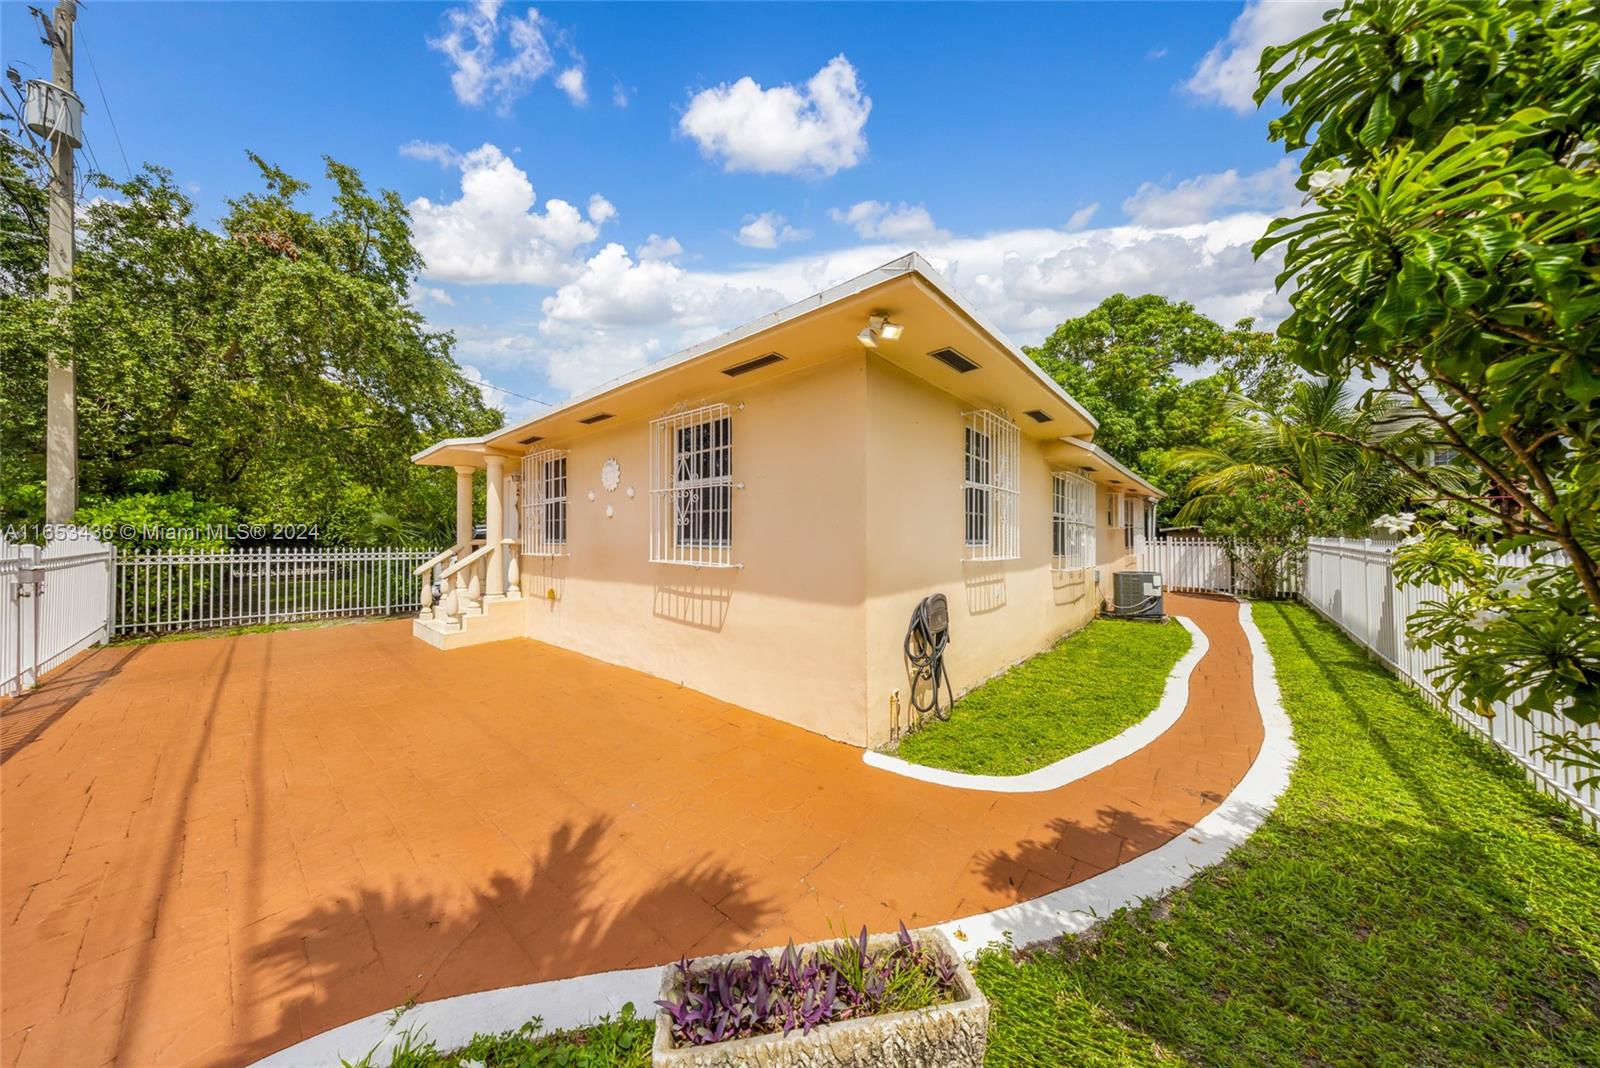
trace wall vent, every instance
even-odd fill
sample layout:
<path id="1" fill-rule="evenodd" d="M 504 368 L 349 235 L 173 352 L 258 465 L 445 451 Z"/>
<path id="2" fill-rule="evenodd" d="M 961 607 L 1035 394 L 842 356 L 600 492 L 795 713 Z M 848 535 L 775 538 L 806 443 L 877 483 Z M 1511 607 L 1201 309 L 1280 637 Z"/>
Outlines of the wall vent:
<path id="1" fill-rule="evenodd" d="M 1039 423 L 1047 423 L 1053 421 L 1053 416 L 1052 416 L 1040 409 L 1033 409 L 1024 413 L 1034 420 Z"/>
<path id="2" fill-rule="evenodd" d="M 528 445 L 544 440 L 542 435 L 534 435 L 519 441 L 519 444 Z"/>
<path id="3" fill-rule="evenodd" d="M 614 418 L 613 413 L 601 412 L 579 420 L 580 423 L 586 425 L 592 425 Z"/>
<path id="4" fill-rule="evenodd" d="M 947 347 L 928 353 L 931 357 L 960 373 L 964 374 L 977 369 L 979 365 L 969 359 L 953 348 Z"/>
<path id="5" fill-rule="evenodd" d="M 735 377 L 758 370 L 784 360 L 783 356 L 775 352 L 771 352 L 723 369 L 722 373 L 730 377 Z"/>

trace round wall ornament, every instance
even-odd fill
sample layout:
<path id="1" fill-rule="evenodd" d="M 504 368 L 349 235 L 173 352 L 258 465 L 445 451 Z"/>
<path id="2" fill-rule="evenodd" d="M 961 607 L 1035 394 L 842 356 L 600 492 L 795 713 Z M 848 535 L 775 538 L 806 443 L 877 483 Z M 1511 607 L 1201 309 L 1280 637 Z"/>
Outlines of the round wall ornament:
<path id="1" fill-rule="evenodd" d="M 601 475 L 601 483 L 604 489 L 609 492 L 615 491 L 620 483 L 620 465 L 616 458 L 609 458 L 602 464 Z"/>

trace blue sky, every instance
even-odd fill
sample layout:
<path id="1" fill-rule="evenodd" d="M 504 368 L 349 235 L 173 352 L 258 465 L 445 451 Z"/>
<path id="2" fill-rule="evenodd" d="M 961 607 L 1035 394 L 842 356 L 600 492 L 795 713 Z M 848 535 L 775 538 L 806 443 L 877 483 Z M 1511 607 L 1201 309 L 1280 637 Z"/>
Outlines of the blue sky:
<path id="1" fill-rule="evenodd" d="M 1273 212 L 1294 200 L 1289 169 L 1248 98 L 1259 48 L 1310 27 L 1323 4 L 1294 2 L 1034 5 L 848 5 L 129 3 L 97 0 L 80 8 L 78 77 L 90 147 L 101 168 L 115 174 L 148 160 L 171 168 L 209 222 L 254 181 L 248 148 L 304 177 L 319 178 L 323 153 L 358 167 L 371 185 L 395 189 L 411 204 L 428 269 L 418 281 L 417 307 L 459 337 L 458 357 L 478 378 L 517 393 L 553 399 L 588 386 L 917 247 L 1020 342 L 1033 342 L 1112 291 L 1157 291 L 1190 299 L 1218 318 L 1282 316 L 1271 263 L 1254 263 L 1247 247 Z M 0 54 L 29 78 L 49 68 L 23 3 L 0 2 Z M 518 415 L 530 402 L 490 390 L 490 398 Z"/>

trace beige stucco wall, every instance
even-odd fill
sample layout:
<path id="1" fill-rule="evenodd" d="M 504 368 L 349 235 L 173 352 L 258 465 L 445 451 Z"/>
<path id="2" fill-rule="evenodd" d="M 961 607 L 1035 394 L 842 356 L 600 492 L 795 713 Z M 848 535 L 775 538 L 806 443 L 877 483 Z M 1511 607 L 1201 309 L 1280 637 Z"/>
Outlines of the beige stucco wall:
<path id="1" fill-rule="evenodd" d="M 1065 575 L 1051 571 L 1051 472 L 1040 443 L 1023 435 L 1020 444 L 1020 559 L 994 563 L 963 562 L 963 412 L 973 407 L 876 358 L 868 358 L 866 378 L 865 478 L 868 540 L 866 547 L 866 635 L 868 745 L 884 744 L 896 728 L 890 699 L 898 690 L 899 729 L 910 726 L 909 681 L 903 655 L 904 634 L 917 602 L 931 593 L 944 593 L 949 603 L 951 636 L 946 662 L 957 695 L 1091 620 L 1109 591 L 1111 571 L 1133 566 L 1123 549 L 1122 531 L 1105 526 L 1105 490 L 1097 490 L 1097 542 L 1101 587 L 1096 589 L 1092 571 Z"/>
<path id="2" fill-rule="evenodd" d="M 866 536 L 861 428 L 865 425 L 865 360 L 858 349 L 822 366 L 691 401 L 745 404 L 733 417 L 733 478 L 746 486 L 733 497 L 733 547 L 742 569 L 701 569 L 648 562 L 649 526 L 648 422 L 635 422 L 599 430 L 568 446 L 570 556 L 552 559 L 524 556 L 520 560 L 529 636 L 644 671 L 835 738 L 861 743 L 866 696 L 863 542 Z M 609 493 L 599 484 L 602 463 L 613 456 L 621 465 L 621 488 Z M 529 680 L 529 686 L 560 685 L 560 680 Z"/>

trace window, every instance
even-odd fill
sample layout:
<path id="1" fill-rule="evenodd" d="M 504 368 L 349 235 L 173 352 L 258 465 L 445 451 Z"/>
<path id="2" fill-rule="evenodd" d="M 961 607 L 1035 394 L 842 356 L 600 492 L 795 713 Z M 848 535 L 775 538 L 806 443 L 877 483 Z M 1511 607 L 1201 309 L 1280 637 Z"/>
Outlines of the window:
<path id="1" fill-rule="evenodd" d="M 1137 499 L 1129 495 L 1122 495 L 1122 526 L 1125 550 L 1132 552 L 1135 547 L 1135 527 L 1134 512 Z"/>
<path id="2" fill-rule="evenodd" d="M 568 478 L 567 453 L 561 450 L 541 450 L 523 456 L 520 483 L 522 496 L 520 514 L 523 554 L 537 556 L 567 556 Z"/>
<path id="3" fill-rule="evenodd" d="M 1018 501 L 1019 439 L 1017 426 L 1001 413 L 986 410 L 965 413 L 963 491 L 965 560 L 981 561 L 1015 559 L 1019 558 Z"/>
<path id="4" fill-rule="evenodd" d="M 651 422 L 651 561 L 703 567 L 739 566 L 732 562 L 732 409 L 719 403 L 664 417 Z"/>
<path id="5" fill-rule="evenodd" d="M 1053 570 L 1061 572 L 1087 568 L 1093 565 L 1095 540 L 1094 519 L 1094 484 L 1082 476 L 1066 473 L 1055 473 L 1052 477 L 1052 544 Z"/>

